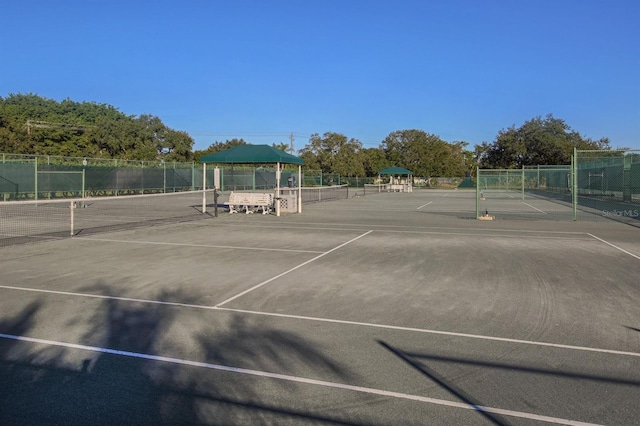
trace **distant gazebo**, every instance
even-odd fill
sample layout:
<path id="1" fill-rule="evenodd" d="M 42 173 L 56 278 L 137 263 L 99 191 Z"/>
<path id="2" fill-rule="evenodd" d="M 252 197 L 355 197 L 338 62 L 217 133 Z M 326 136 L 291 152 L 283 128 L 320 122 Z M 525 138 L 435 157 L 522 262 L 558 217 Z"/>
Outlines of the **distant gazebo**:
<path id="1" fill-rule="evenodd" d="M 409 170 L 402 167 L 389 167 L 378 172 L 378 176 L 380 181 L 382 180 L 382 176 L 389 176 L 389 181 L 386 185 L 386 190 L 390 192 L 412 192 L 412 179 L 413 173 Z"/>

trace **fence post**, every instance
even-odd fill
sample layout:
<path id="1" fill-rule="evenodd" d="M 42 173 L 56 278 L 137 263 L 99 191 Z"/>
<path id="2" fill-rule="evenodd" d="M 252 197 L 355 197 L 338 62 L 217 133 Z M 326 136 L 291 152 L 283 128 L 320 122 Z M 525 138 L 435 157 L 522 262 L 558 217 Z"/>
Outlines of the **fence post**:
<path id="1" fill-rule="evenodd" d="M 577 208 L 578 196 L 577 191 L 578 183 L 577 185 L 578 174 L 577 176 L 578 169 L 578 165 L 577 148 L 574 146 L 572 159 L 571 164 L 571 186 L 572 184 L 571 191 L 572 195 L 573 215 L 573 220 L 576 221 L 577 219 Z"/>
<path id="2" fill-rule="evenodd" d="M 196 162 L 192 161 L 192 171 L 191 175 L 192 179 L 192 184 L 191 189 L 192 191 L 195 190 L 195 163 Z"/>
<path id="3" fill-rule="evenodd" d="M 166 193 L 166 164 L 163 158 L 161 161 L 161 163 L 163 170 L 163 193 Z"/>
<path id="4" fill-rule="evenodd" d="M 632 155 L 624 155 L 623 166 L 622 186 L 623 190 L 623 202 L 632 202 L 631 173 Z"/>
<path id="5" fill-rule="evenodd" d="M 526 166 L 522 165 L 522 178 L 521 176 L 522 184 L 522 200 L 525 200 L 525 167 Z"/>
<path id="6" fill-rule="evenodd" d="M 34 167 L 35 171 L 34 180 L 34 200 L 37 201 L 38 199 L 38 157 L 36 156 L 34 160 Z"/>
<path id="7" fill-rule="evenodd" d="M 480 178 L 479 167 L 476 167 L 476 219 L 480 218 L 479 217 L 479 204 L 480 184 Z"/>

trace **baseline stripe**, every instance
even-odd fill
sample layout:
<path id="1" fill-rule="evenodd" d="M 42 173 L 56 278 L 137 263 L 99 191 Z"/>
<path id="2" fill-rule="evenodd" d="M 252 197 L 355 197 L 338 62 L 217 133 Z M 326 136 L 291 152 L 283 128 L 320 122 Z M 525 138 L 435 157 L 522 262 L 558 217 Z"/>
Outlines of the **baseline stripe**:
<path id="1" fill-rule="evenodd" d="M 110 296 L 95 294 L 59 291 L 53 290 L 19 287 L 0 285 L 0 288 L 23 291 L 61 295 L 68 296 L 84 297 L 100 299 L 124 301 L 129 302 L 143 303 L 163 305 L 192 308 L 203 309 L 216 309 L 215 307 L 211 306 L 191 304 L 176 302 L 158 301 L 156 300 L 132 298 L 116 296 Z"/>
<path id="2" fill-rule="evenodd" d="M 25 342 L 77 349 L 106 354 L 122 356 L 208 369 L 255 376 L 266 378 L 352 391 L 380 396 L 416 401 L 455 408 L 464 409 L 552 423 L 576 426 L 591 426 L 595 424 L 534 414 L 491 407 L 468 404 L 404 393 L 352 385 L 288 375 L 202 362 L 193 361 L 141 353 L 62 342 L 0 333 L 0 338 L 8 339 Z"/>
<path id="3" fill-rule="evenodd" d="M 422 208 L 427 206 L 433 202 L 434 201 L 431 201 L 421 206 L 417 207 L 417 210 L 423 209 Z"/>

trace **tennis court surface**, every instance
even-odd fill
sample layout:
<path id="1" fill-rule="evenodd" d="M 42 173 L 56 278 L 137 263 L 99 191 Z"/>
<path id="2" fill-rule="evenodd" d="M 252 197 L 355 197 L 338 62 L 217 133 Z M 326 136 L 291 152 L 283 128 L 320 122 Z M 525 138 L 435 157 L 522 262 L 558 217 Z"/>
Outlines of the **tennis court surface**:
<path id="1" fill-rule="evenodd" d="M 54 239 L 39 243 L 0 247 L 0 424 L 244 424 L 437 425 L 638 424 L 640 404 L 640 228 L 609 220 L 559 221 L 561 205 L 536 200 L 510 204 L 491 221 L 475 220 L 475 191 L 416 191 L 412 193 L 390 193 L 305 205 L 302 214 L 270 215 L 221 214 L 215 217 Z"/>

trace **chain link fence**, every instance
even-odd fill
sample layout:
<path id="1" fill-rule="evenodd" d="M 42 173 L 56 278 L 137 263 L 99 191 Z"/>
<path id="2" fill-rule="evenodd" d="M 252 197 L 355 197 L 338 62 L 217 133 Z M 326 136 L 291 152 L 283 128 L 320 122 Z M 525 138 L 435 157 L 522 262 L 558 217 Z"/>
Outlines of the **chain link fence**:
<path id="1" fill-rule="evenodd" d="M 0 154 L 0 193 L 3 200 L 47 199 L 92 196 L 128 195 L 190 191 L 202 189 L 202 166 L 194 163 L 133 161 L 49 156 L 32 156 Z"/>
<path id="2" fill-rule="evenodd" d="M 612 219 L 640 222 L 640 151 L 576 150 L 574 156 L 573 170 L 576 177 L 573 188 L 574 196 L 574 220 L 584 213 L 589 213 Z"/>
<path id="3" fill-rule="evenodd" d="M 531 166 L 520 169 L 478 169 L 476 179 L 476 217 L 486 216 L 495 212 L 497 217 L 564 220 L 578 220 L 601 221 L 613 219 L 634 225 L 640 226 L 640 151 L 626 150 L 575 150 L 571 165 L 555 165 Z"/>
<path id="4" fill-rule="evenodd" d="M 8 154 L 0 154 L 0 200 L 28 200 L 129 195 L 178 192 L 201 190 L 203 186 L 203 166 L 193 162 L 138 161 L 73 157 Z M 216 166 L 220 173 L 220 191 L 256 191 L 271 190 L 277 187 L 275 166 L 234 165 L 227 164 Z M 303 171 L 302 186 L 311 188 L 340 186 L 346 184 L 338 174 L 329 174 L 316 170 Z M 298 186 L 298 168 L 287 168 L 281 169 L 280 186 L 294 188 Z M 205 188 L 214 188 L 214 167 L 206 169 Z"/>

